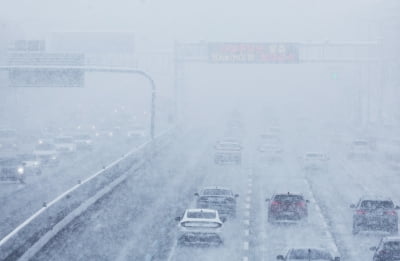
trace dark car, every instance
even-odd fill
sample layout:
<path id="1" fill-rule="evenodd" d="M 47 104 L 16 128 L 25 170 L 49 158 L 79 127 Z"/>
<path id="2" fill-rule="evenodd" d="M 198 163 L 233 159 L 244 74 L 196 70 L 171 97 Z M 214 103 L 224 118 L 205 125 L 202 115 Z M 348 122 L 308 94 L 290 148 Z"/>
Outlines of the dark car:
<path id="1" fill-rule="evenodd" d="M 393 201 L 389 199 L 376 199 L 362 198 L 356 205 L 352 204 L 350 207 L 355 209 L 353 215 L 353 234 L 357 234 L 363 230 L 383 230 L 397 235 L 398 229 L 398 216 L 397 211 L 399 207 L 394 205 Z"/>
<path id="2" fill-rule="evenodd" d="M 24 183 L 25 175 L 25 171 L 24 167 L 22 163 L 18 158 L 14 157 L 1 157 L 0 160 L 0 181 L 13 181 L 17 182 Z"/>
<path id="3" fill-rule="evenodd" d="M 268 222 L 281 221 L 298 221 L 308 217 L 308 205 L 309 201 L 304 199 L 303 195 L 299 194 L 285 193 L 287 194 L 274 194 L 271 199 L 265 199 L 269 202 L 268 211 Z"/>
<path id="4" fill-rule="evenodd" d="M 316 248 L 291 248 L 293 249 L 289 249 L 286 255 L 279 255 L 277 256 L 277 260 L 289 261 L 302 261 L 300 260 L 306 261 L 317 260 L 336 261 L 340 261 L 340 257 L 332 255 L 331 251 L 330 251 L 326 249 Z"/>
<path id="5" fill-rule="evenodd" d="M 203 209 L 212 209 L 217 210 L 220 216 L 225 217 L 227 216 L 234 217 L 236 216 L 236 198 L 240 195 L 236 194 L 233 194 L 232 190 L 226 188 L 220 187 L 206 187 L 201 190 L 200 193 L 195 193 L 195 196 L 198 197 L 196 203 L 196 207 Z"/>
<path id="6" fill-rule="evenodd" d="M 400 260 L 400 237 L 384 237 L 380 242 L 378 246 L 376 247 L 371 247 L 370 250 L 374 251 L 373 261 L 391 261 Z"/>

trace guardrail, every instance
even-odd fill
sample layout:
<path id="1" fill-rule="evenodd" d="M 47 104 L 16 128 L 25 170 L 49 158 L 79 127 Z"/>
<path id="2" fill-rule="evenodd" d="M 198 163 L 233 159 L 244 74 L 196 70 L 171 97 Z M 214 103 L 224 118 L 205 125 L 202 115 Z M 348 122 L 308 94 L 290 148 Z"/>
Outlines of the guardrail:
<path id="1" fill-rule="evenodd" d="M 159 135 L 153 141 L 149 141 L 129 152 L 120 158 L 96 173 L 69 189 L 50 202 L 44 203 L 42 208 L 35 213 L 2 239 L 0 241 L 0 260 L 28 260 L 34 256 L 44 245 L 75 218 L 79 216 L 98 200 L 111 191 L 131 174 L 142 168 L 146 162 L 156 155 L 169 144 L 174 133 L 174 129 L 170 129 Z"/>

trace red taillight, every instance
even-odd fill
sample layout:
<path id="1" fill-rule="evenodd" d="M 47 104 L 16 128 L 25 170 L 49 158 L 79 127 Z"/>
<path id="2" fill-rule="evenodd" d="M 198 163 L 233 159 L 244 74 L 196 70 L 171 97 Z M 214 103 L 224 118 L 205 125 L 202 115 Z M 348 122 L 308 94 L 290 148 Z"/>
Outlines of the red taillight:
<path id="1" fill-rule="evenodd" d="M 360 215 L 364 215 L 366 212 L 362 210 L 358 210 L 357 209 L 356 214 Z"/>
<path id="2" fill-rule="evenodd" d="M 296 205 L 300 207 L 305 207 L 305 203 L 301 201 L 299 202 L 297 202 Z"/>
<path id="3" fill-rule="evenodd" d="M 386 211 L 385 214 L 395 216 L 397 214 L 396 211 Z"/>
<path id="4" fill-rule="evenodd" d="M 272 201 L 271 204 L 272 206 L 276 206 L 280 204 L 280 203 L 276 201 Z"/>

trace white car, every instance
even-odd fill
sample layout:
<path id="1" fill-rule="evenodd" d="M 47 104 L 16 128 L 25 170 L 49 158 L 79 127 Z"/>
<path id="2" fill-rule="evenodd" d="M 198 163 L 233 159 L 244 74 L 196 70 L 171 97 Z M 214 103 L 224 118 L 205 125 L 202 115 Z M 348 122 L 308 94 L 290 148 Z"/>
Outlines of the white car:
<path id="1" fill-rule="evenodd" d="M 371 159 L 372 153 L 371 147 L 370 143 L 366 140 L 355 140 L 351 143 L 350 147 L 350 151 L 348 157 L 350 159 L 365 159 L 363 160 Z"/>
<path id="2" fill-rule="evenodd" d="M 303 163 L 303 169 L 308 170 L 326 170 L 327 168 L 327 162 L 329 159 L 330 158 L 326 155 L 322 153 L 316 152 L 309 152 L 304 155 L 302 165 Z"/>
<path id="3" fill-rule="evenodd" d="M 178 235 L 177 239 L 179 245 L 190 245 L 213 246 L 218 246 L 224 243 L 224 239 L 222 233 L 223 222 L 227 220 L 224 218 L 220 218 L 217 210 L 207 209 L 187 209 L 182 217 L 177 217 L 176 220 L 179 221 L 178 230 Z"/>
<path id="4" fill-rule="evenodd" d="M 242 157 L 241 154 L 242 147 L 240 143 L 236 140 L 234 139 L 223 139 L 225 140 L 218 141 L 216 145 L 215 146 L 215 150 L 214 161 L 216 164 L 233 163 L 237 164 L 241 164 Z"/>
<path id="5" fill-rule="evenodd" d="M 340 257 L 336 256 L 334 256 L 332 252 L 322 248 L 292 248 L 287 251 L 286 255 L 279 255 L 277 256 L 277 260 L 291 261 L 311 261 L 309 260 L 316 261 L 340 261 Z"/>
<path id="6" fill-rule="evenodd" d="M 76 150 L 76 145 L 72 136 L 59 136 L 54 139 L 54 143 L 56 147 L 57 152 L 61 154 L 70 154 L 75 152 Z"/>
<path id="7" fill-rule="evenodd" d="M 40 175 L 42 172 L 41 167 L 41 163 L 37 155 L 36 155 L 32 153 L 30 154 L 20 154 L 19 153 L 18 158 L 21 162 L 23 167 L 24 167 L 26 175 L 27 174 L 33 174 Z"/>
<path id="8" fill-rule="evenodd" d="M 88 134 L 82 133 L 84 134 L 76 134 L 74 137 L 74 141 L 76 145 L 76 149 L 79 150 L 92 150 L 93 148 L 93 142 L 91 136 Z"/>
<path id="9" fill-rule="evenodd" d="M 40 140 L 38 144 L 36 145 L 34 150 L 33 153 L 37 159 L 41 162 L 42 165 L 47 166 L 53 166 L 58 165 L 59 161 L 58 153 L 54 144 L 48 141 L 46 141 Z"/>

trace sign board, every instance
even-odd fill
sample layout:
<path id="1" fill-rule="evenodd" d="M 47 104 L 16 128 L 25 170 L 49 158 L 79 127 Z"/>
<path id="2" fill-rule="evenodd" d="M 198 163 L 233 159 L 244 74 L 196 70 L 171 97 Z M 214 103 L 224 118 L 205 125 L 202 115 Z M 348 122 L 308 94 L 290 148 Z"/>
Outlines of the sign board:
<path id="1" fill-rule="evenodd" d="M 11 87 L 83 87 L 84 83 L 84 70 L 72 68 L 75 66 L 83 66 L 84 62 L 84 54 L 52 53 L 19 53 L 11 53 L 9 56 L 9 65 L 15 67 L 9 71 L 9 82 Z"/>
<path id="2" fill-rule="evenodd" d="M 210 63 L 253 63 L 257 64 L 266 63 L 299 63 L 299 51 L 298 44 L 292 43 L 208 43 L 208 55 Z"/>
<path id="3" fill-rule="evenodd" d="M 77 69 L 43 69 L 19 68 L 17 69 L 13 69 L 9 71 L 9 81 L 10 87 L 84 87 L 84 71 Z"/>

